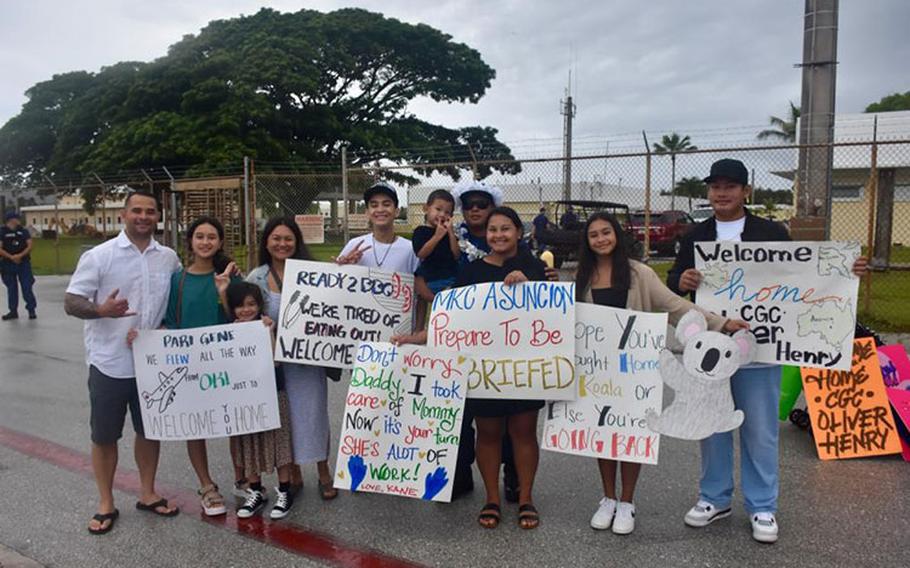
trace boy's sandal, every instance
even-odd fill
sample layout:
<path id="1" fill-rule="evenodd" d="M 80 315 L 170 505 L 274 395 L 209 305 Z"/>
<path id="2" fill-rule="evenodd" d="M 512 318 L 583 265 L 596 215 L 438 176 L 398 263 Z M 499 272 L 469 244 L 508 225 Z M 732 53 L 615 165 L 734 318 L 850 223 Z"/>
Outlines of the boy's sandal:
<path id="1" fill-rule="evenodd" d="M 197 491 L 201 498 L 201 505 L 206 516 L 215 516 L 223 514 L 227 512 L 223 496 L 219 493 L 217 485 L 211 484 Z"/>
<path id="2" fill-rule="evenodd" d="M 482 509 L 478 517 L 478 523 L 483 527 L 489 529 L 493 529 L 498 526 L 501 518 L 500 510 L 501 510 L 499 505 L 495 503 L 487 503 Z"/>
<path id="3" fill-rule="evenodd" d="M 176 516 L 179 512 L 179 508 L 175 507 L 170 509 L 167 499 L 162 498 L 150 504 L 145 504 L 140 501 L 136 501 L 136 509 L 142 511 L 150 512 L 163 517 L 171 517 Z M 158 509 L 165 509 L 162 511 Z"/>
<path id="4" fill-rule="evenodd" d="M 338 491 L 333 485 L 331 481 L 324 483 L 320 480 L 318 483 L 320 494 L 321 500 L 330 500 L 335 499 L 338 495 Z"/>
<path id="5" fill-rule="evenodd" d="M 540 522 L 539 514 L 533 504 L 524 504 L 519 507 L 519 511 L 518 522 L 521 529 L 534 529 L 538 527 Z"/>
<path id="6" fill-rule="evenodd" d="M 99 529 L 92 529 L 90 525 L 88 528 L 88 532 L 93 535 L 100 535 L 108 533 L 114 526 L 116 520 L 119 516 L 119 512 L 116 508 L 110 513 L 105 514 L 97 513 L 91 518 L 99 523 Z M 110 521 L 106 528 L 104 525 L 105 521 Z"/>

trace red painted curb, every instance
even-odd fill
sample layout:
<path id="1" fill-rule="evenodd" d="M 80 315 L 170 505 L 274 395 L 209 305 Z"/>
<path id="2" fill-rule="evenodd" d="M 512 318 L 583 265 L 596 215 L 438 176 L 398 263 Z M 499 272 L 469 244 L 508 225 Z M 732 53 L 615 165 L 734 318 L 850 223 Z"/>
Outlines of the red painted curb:
<path id="1" fill-rule="evenodd" d="M 349 545 L 334 538 L 286 521 L 270 522 L 258 515 L 250 519 L 240 520 L 232 512 L 218 517 L 208 517 L 202 514 L 199 501 L 195 493 L 185 489 L 157 483 L 158 492 L 181 507 L 181 514 L 272 546 L 318 561 L 337 566 L 368 568 L 420 568 L 421 565 L 376 551 Z M 90 456 L 47 440 L 0 426 L 0 445 L 31 457 L 90 478 L 94 479 Z M 141 487 L 137 470 L 119 467 L 114 482 L 115 489 L 138 496 Z"/>

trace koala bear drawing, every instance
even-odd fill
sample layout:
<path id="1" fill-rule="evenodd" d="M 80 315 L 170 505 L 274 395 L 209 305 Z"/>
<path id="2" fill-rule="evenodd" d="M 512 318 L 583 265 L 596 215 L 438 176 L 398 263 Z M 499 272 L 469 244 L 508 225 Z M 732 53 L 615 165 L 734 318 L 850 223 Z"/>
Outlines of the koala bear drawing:
<path id="1" fill-rule="evenodd" d="M 682 362 L 667 349 L 662 349 L 660 357 L 660 373 L 664 383 L 675 391 L 675 399 L 659 416 L 653 409 L 646 412 L 647 425 L 651 430 L 675 438 L 690 440 L 701 440 L 715 433 L 733 430 L 739 427 L 745 418 L 743 412 L 735 409 L 731 391 L 730 378 L 740 367 L 752 361 L 756 347 L 755 336 L 750 332 L 741 329 L 731 337 L 720 332 L 707 331 L 707 324 L 703 314 L 692 309 L 680 319 L 676 329 L 676 337 L 684 347 Z"/>

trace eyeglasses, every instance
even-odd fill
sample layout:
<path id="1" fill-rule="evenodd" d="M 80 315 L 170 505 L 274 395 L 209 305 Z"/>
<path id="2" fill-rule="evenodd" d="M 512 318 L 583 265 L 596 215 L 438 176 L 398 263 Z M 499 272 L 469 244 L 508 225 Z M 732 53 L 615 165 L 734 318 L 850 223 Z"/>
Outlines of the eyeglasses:
<path id="1" fill-rule="evenodd" d="M 485 209 L 489 208 L 492 204 L 490 200 L 480 198 L 482 199 L 471 199 L 466 201 L 463 205 L 463 209 L 466 211 L 474 209 Z"/>

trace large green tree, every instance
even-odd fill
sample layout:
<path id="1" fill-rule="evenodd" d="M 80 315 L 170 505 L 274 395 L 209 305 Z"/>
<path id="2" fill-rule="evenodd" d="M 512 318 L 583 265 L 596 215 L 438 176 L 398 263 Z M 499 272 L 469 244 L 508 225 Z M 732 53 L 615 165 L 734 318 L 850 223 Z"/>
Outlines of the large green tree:
<path id="1" fill-rule="evenodd" d="M 429 26 L 409 24 L 360 9 L 344 9 L 328 13 L 306 10 L 288 14 L 265 8 L 254 15 L 210 22 L 198 35 L 188 35 L 170 47 L 166 55 L 149 63 L 123 62 L 94 73 L 76 72 L 58 75 L 31 88 L 21 112 L 0 129 L 0 176 L 33 179 L 42 174 L 74 176 L 176 164 L 191 165 L 189 174 L 203 174 L 239 164 L 245 154 L 260 160 L 259 172 L 275 161 L 307 172 L 315 163 L 340 163 L 341 146 L 347 145 L 352 164 L 407 163 L 424 173 L 441 172 L 458 179 L 459 169 L 434 163 L 467 162 L 472 151 L 477 160 L 512 160 L 511 150 L 496 139 L 497 129 L 481 126 L 450 128 L 426 122 L 408 111 L 408 103 L 420 97 L 448 103 L 477 103 L 496 75 L 474 49 Z M 505 172 L 520 172 L 519 164 L 492 167 Z M 479 167 L 476 175 L 490 175 L 491 167 Z"/>
<path id="2" fill-rule="evenodd" d="M 697 147 L 691 144 L 690 136 L 681 136 L 675 132 L 671 134 L 662 136 L 661 142 L 653 144 L 653 149 L 656 154 L 669 154 L 671 159 L 671 209 L 675 209 L 676 185 L 675 170 L 676 172 L 676 157 L 678 153 L 697 150 Z"/>
<path id="3" fill-rule="evenodd" d="M 770 138 L 791 143 L 795 142 L 797 138 L 797 125 L 800 114 L 800 107 L 798 107 L 791 101 L 789 101 L 788 117 L 784 118 L 773 116 L 769 117 L 769 123 L 773 128 L 763 130 L 758 133 L 757 139 L 766 139 Z"/>
<path id="4" fill-rule="evenodd" d="M 865 112 L 869 113 L 876 112 L 888 112 L 895 111 L 910 110 L 910 91 L 903 93 L 896 93 L 883 97 L 880 101 L 871 104 L 866 107 Z"/>

